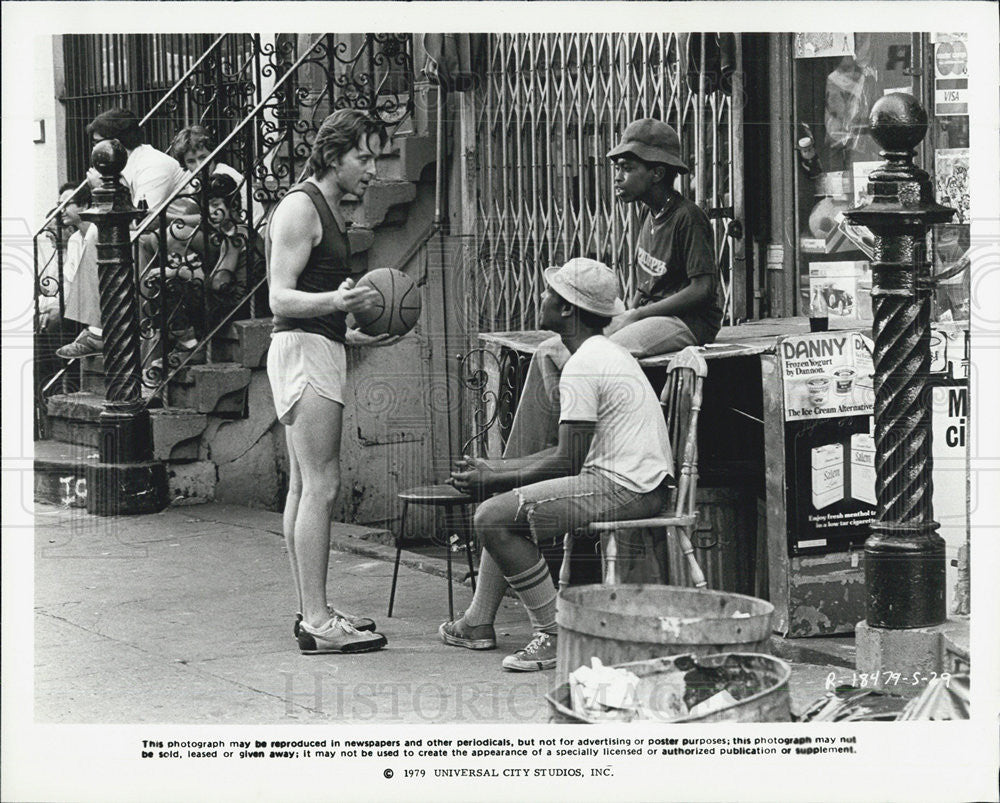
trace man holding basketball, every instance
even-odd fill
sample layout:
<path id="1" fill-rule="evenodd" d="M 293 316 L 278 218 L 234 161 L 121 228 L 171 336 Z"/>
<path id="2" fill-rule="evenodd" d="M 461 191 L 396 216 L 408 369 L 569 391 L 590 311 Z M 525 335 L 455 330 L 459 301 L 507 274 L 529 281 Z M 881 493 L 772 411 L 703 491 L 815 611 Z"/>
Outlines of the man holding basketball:
<path id="1" fill-rule="evenodd" d="M 346 379 L 345 345 L 389 345 L 397 340 L 387 335 L 371 336 L 347 326 L 347 315 L 368 311 L 380 296 L 372 287 L 355 287 L 341 202 L 347 193 L 360 198 L 376 174 L 376 160 L 386 140 L 384 130 L 364 112 L 345 108 L 327 117 L 318 131 L 309 161 L 313 175 L 289 190 L 272 214 L 266 238 L 269 296 L 275 326 L 266 362 L 278 420 L 285 425 L 290 467 L 289 489 L 283 515 L 283 524 L 300 611 L 293 628 L 302 654 L 367 652 L 385 647 L 386 637 L 376 633 L 373 620 L 345 614 L 327 604 L 327 582 L 331 517 L 340 486 L 340 447 Z"/>
<path id="2" fill-rule="evenodd" d="M 479 506 L 475 515 L 475 531 L 484 549 L 475 593 L 469 609 L 457 620 L 443 623 L 438 630 L 445 644 L 473 649 L 492 649 L 497 645 L 493 621 L 508 584 L 526 607 L 534 634 L 528 645 L 502 660 L 504 669 L 535 672 L 556 666 L 556 588 L 538 547 L 561 542 L 564 534 L 598 520 L 644 518 L 654 515 L 664 505 L 673 469 L 664 417 L 659 402 L 636 359 L 626 349 L 600 334 L 613 316 L 624 312 L 614 273 L 602 263 L 577 257 L 560 268 L 546 268 L 541 310 L 541 326 L 556 333 L 570 356 L 561 372 L 559 390 L 562 403 L 557 446 L 517 460 L 503 460 L 499 465 L 468 458 L 451 479 L 457 489 L 480 500 L 497 493 Z"/>

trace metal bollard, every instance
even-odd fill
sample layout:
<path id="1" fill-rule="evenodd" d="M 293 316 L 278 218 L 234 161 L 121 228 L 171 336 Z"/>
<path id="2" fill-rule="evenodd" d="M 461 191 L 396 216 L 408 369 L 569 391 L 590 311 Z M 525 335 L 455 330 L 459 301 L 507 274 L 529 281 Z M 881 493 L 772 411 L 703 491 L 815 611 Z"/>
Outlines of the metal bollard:
<path id="1" fill-rule="evenodd" d="M 874 416 L 877 508 L 871 536 L 865 542 L 866 620 L 870 626 L 893 629 L 927 627 L 945 622 L 945 548 L 932 514 L 931 407 L 927 380 L 930 366 L 930 311 L 934 286 L 926 251 L 926 236 L 931 226 L 950 221 L 956 211 L 936 203 L 929 175 L 914 165 L 915 147 L 925 138 L 928 116 L 916 99 L 906 93 L 893 93 L 876 101 L 870 112 L 871 133 L 886 161 L 869 176 L 867 201 L 844 214 L 851 223 L 869 227 L 875 237 L 872 271 L 874 326 Z"/>
<path id="2" fill-rule="evenodd" d="M 168 498 L 165 465 L 153 460 L 152 422 L 140 393 L 139 313 L 130 240 L 130 223 L 139 215 L 119 177 L 127 161 L 127 152 L 118 140 L 105 140 L 94 146 L 91 163 L 102 175 L 102 186 L 93 191 L 91 207 L 80 216 L 97 226 L 97 259 L 104 344 L 105 402 L 100 417 L 99 463 L 87 466 L 88 492 L 87 511 L 103 515 L 114 515 L 154 512 L 165 508 Z"/>

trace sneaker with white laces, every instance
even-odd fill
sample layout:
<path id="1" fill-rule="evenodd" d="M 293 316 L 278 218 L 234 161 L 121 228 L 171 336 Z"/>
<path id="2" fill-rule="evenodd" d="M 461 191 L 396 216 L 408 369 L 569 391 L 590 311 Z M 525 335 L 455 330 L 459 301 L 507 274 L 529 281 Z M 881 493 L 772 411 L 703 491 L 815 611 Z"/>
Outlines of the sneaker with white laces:
<path id="1" fill-rule="evenodd" d="M 503 668 L 514 671 L 536 671 L 552 669 L 556 667 L 557 634 L 537 632 L 525 647 L 504 658 L 502 662 Z"/>
<path id="2" fill-rule="evenodd" d="M 300 624 L 297 639 L 300 651 L 304 654 L 354 653 L 378 650 L 386 646 L 387 640 L 383 635 L 371 632 L 363 632 L 358 630 L 342 617 L 336 616 L 319 628 L 314 628 L 304 621 Z"/>
<path id="3" fill-rule="evenodd" d="M 66 360 L 70 360 L 93 356 L 99 356 L 103 354 L 103 338 L 93 333 L 86 327 L 72 342 L 61 347 L 55 352 L 58 357 Z"/>
<path id="4" fill-rule="evenodd" d="M 371 619 L 367 617 L 356 616 L 342 612 L 328 605 L 327 609 L 330 617 L 338 616 L 345 619 L 356 629 L 360 631 L 376 631 L 376 623 Z M 293 628 L 293 635 L 297 638 L 299 634 L 300 627 L 303 620 L 303 616 L 301 612 L 296 612 Z"/>

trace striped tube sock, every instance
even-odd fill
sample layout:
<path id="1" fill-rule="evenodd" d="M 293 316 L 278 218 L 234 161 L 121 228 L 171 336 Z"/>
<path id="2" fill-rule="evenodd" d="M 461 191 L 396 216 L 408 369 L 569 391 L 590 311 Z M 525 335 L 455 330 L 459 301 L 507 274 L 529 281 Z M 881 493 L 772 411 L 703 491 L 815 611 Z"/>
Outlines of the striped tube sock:
<path id="1" fill-rule="evenodd" d="M 538 562 L 527 570 L 506 579 L 524 605 L 528 612 L 533 631 L 553 634 L 557 632 L 555 617 L 556 611 L 556 590 L 547 565 L 544 559 L 539 557 Z"/>
<path id="2" fill-rule="evenodd" d="M 493 624 L 496 614 L 507 588 L 508 583 L 504 577 L 501 570 L 487 550 L 482 550 L 479 570 L 476 577 L 476 590 L 472 601 L 462 617 L 467 625 L 480 625 Z"/>

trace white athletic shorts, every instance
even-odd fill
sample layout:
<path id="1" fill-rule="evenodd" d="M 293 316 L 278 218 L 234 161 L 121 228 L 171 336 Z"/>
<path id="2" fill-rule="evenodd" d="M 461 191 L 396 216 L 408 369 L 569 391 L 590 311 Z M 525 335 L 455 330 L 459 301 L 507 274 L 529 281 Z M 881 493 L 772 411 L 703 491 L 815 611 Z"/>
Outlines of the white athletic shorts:
<path id="1" fill-rule="evenodd" d="M 345 348 L 343 344 L 318 334 L 297 331 L 284 331 L 273 334 L 267 357 L 267 370 L 278 420 L 286 426 L 294 422 L 294 408 L 309 384 L 319 396 L 344 405 L 344 387 L 347 372 Z"/>

